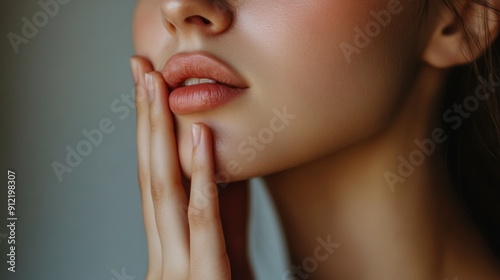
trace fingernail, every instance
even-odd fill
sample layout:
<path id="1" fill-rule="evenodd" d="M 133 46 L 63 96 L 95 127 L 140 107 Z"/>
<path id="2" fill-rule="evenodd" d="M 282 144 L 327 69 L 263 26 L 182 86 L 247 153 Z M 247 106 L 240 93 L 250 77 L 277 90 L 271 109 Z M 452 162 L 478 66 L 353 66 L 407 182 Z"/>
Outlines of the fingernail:
<path id="1" fill-rule="evenodd" d="M 139 71 L 139 67 L 138 63 L 134 57 L 130 58 L 131 70 L 132 74 L 135 84 L 138 84 L 139 80 L 138 71 Z"/>
<path id="2" fill-rule="evenodd" d="M 150 102 L 152 102 L 154 99 L 154 92 L 153 77 L 150 73 L 146 73 L 145 76 L 146 87 L 148 95 L 149 101 Z"/>
<path id="3" fill-rule="evenodd" d="M 199 144 L 201 136 L 201 127 L 197 124 L 193 124 L 192 127 L 192 139 L 193 147 L 195 147 Z"/>

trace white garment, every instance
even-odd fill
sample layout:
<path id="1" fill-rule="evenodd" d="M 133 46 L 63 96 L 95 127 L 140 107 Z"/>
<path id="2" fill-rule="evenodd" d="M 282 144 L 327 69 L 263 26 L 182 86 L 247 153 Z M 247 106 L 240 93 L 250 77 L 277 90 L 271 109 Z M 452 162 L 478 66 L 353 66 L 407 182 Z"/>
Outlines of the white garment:
<path id="1" fill-rule="evenodd" d="M 289 256 L 284 234 L 279 217 L 272 200 L 261 178 L 255 178 L 250 180 L 250 207 L 249 242 L 248 240 L 250 263 L 255 276 L 255 280 L 281 280 L 286 279 L 287 272 L 291 265 L 288 256 Z"/>

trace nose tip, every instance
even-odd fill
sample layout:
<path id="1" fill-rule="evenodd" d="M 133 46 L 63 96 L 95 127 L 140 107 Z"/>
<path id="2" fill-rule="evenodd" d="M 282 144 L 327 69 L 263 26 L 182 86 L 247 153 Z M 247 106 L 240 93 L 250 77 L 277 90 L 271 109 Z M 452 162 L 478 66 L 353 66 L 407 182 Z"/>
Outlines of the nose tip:
<path id="1" fill-rule="evenodd" d="M 233 17 L 233 13 L 229 5 L 222 0 L 164 0 L 162 6 L 163 23 L 168 32 L 173 35 L 177 35 L 179 33 L 186 33 L 195 30 L 211 36 L 217 35 L 227 30 L 232 23 Z"/>

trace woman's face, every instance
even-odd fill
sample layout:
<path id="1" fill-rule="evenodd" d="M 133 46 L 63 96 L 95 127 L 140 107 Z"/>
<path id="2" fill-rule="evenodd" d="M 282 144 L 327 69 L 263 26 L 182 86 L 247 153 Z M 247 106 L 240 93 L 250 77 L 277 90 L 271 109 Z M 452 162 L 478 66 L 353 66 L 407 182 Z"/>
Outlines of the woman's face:
<path id="1" fill-rule="evenodd" d="M 175 54 L 202 51 L 220 59 L 235 70 L 249 86 L 242 94 L 223 105 L 207 111 L 175 115 L 179 153 L 183 173 L 190 177 L 191 139 L 191 123 L 203 122 L 213 130 L 218 181 L 235 181 L 268 174 L 296 166 L 329 154 L 378 132 L 388 124 L 411 81 L 421 51 L 420 22 L 417 13 L 423 1 L 399 0 L 226 0 L 138 0 L 133 24 L 136 53 L 151 60 L 156 70 L 160 71 L 167 60 Z"/>

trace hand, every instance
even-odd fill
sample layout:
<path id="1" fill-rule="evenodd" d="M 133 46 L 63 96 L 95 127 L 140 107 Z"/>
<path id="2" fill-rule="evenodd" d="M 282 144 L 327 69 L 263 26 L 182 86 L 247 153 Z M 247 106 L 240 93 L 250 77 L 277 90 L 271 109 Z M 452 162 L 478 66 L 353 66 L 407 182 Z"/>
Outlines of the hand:
<path id="1" fill-rule="evenodd" d="M 190 183 L 183 177 L 180 169 L 173 117 L 168 104 L 168 89 L 161 74 L 153 71 L 153 67 L 147 59 L 136 56 L 131 59 L 132 71 L 136 85 L 138 164 L 138 172 L 143 214 L 148 246 L 148 269 L 146 280 L 227 280 L 232 278 L 238 280 L 253 279 L 248 263 L 246 243 L 247 235 L 246 231 L 248 207 L 246 182 L 241 182 L 236 186 L 227 187 L 218 194 L 217 185 L 215 181 L 212 137 L 210 129 L 204 124 L 193 124 L 193 133 L 192 178 Z M 188 197 L 187 189 L 191 189 Z"/>

